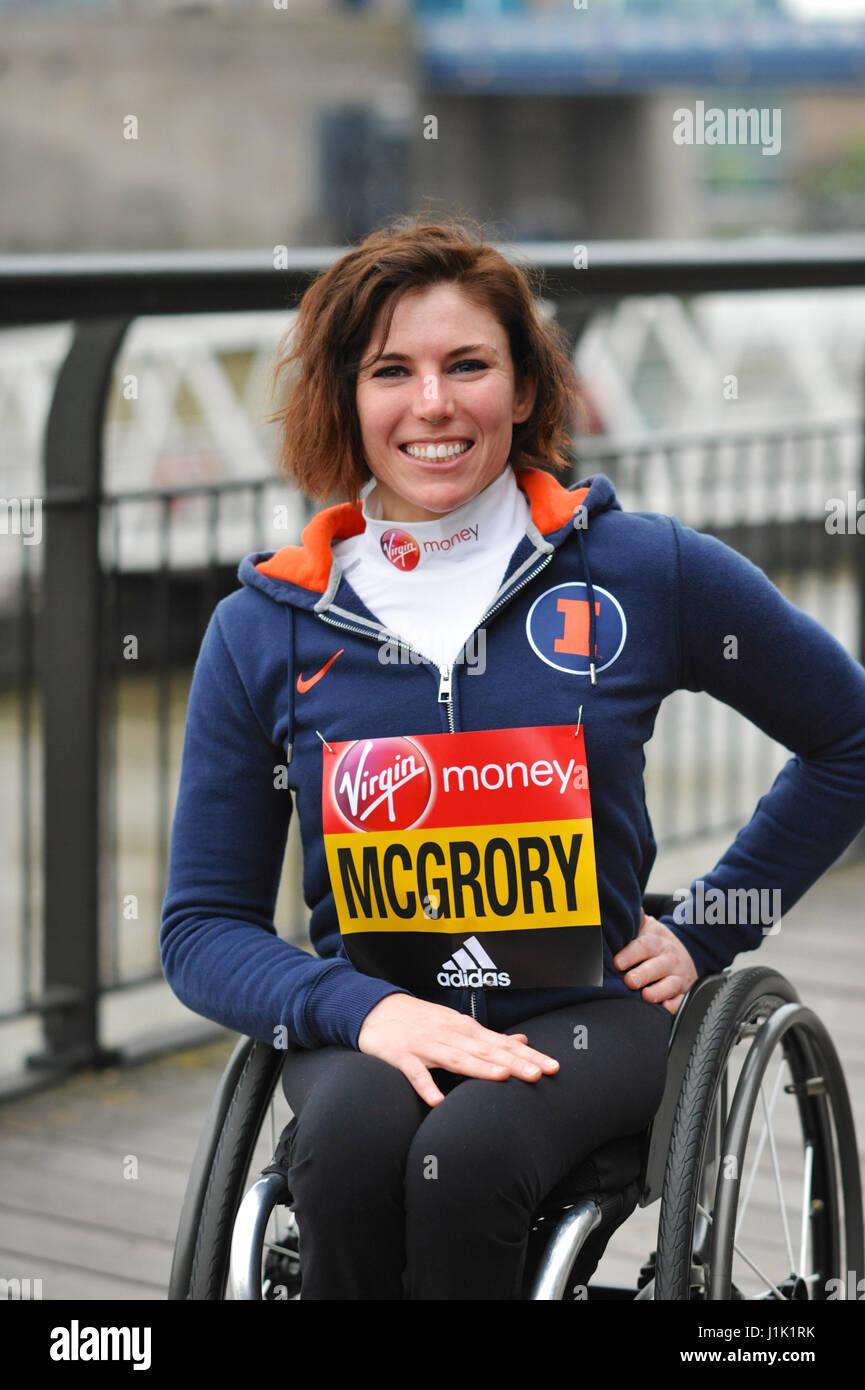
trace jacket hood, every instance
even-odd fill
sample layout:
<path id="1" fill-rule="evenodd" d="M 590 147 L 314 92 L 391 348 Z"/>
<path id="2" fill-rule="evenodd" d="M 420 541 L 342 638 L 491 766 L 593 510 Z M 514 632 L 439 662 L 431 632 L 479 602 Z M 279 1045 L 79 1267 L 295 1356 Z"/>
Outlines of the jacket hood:
<path id="1" fill-rule="evenodd" d="M 336 504 L 315 514 L 301 532 L 301 545 L 288 545 L 276 551 L 251 553 L 242 560 L 237 571 L 241 584 L 256 588 L 284 607 L 288 626 L 286 641 L 288 656 L 288 718 L 287 761 L 291 762 L 294 724 L 294 608 L 325 611 L 331 604 L 342 577 L 331 550 L 331 542 L 355 535 L 365 528 L 361 502 Z M 530 503 L 530 516 L 525 535 L 510 560 L 500 593 L 508 586 L 516 570 L 522 571 L 537 555 L 552 552 L 576 531 L 589 603 L 589 652 L 596 651 L 596 619 L 593 587 L 584 536 L 591 518 L 609 510 L 622 510 L 610 479 L 601 473 L 566 487 L 544 469 L 518 468 L 515 479 Z M 594 662 L 590 660 L 591 685 L 597 684 Z"/>
<path id="2" fill-rule="evenodd" d="M 308 608 L 321 607 L 323 596 L 333 589 L 334 567 L 331 543 L 357 534 L 364 529 L 362 502 L 337 504 L 317 512 L 303 528 L 300 545 L 287 545 L 276 551 L 252 552 L 241 561 L 236 575 L 242 584 L 257 588 L 278 602 Z M 601 473 L 566 486 L 542 469 L 524 467 L 516 470 L 516 481 L 530 503 L 531 523 L 526 534 L 542 552 L 553 549 L 564 540 L 572 527 L 576 530 L 587 570 L 583 535 L 592 517 L 607 510 L 622 510 L 610 479 Z"/>

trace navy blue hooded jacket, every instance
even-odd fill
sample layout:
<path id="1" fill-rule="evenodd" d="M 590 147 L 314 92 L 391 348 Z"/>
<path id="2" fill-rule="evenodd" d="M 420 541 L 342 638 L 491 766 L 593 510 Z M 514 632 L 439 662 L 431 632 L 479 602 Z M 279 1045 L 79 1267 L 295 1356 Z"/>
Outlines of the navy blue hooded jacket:
<path id="1" fill-rule="evenodd" d="M 865 671 L 824 628 L 788 601 L 759 568 L 721 542 L 660 513 L 622 511 L 609 478 L 600 474 L 568 487 L 538 469 L 519 469 L 516 478 L 530 502 L 531 519 L 482 625 L 486 639 L 484 669 L 457 660 L 448 677 L 425 659 L 384 665 L 379 654 L 390 636 L 345 581 L 329 545 L 364 528 L 360 503 L 322 509 L 305 527 L 301 545 L 248 555 L 237 569 L 242 587 L 217 604 L 202 640 L 190 692 L 161 933 L 163 968 L 172 989 L 189 1008 L 241 1033 L 273 1043 L 278 1036 L 308 1048 L 334 1043 L 356 1048 L 361 1023 L 374 1004 L 399 986 L 356 970 L 343 949 L 323 845 L 321 799 L 323 740 L 347 740 L 574 723 L 582 705 L 604 947 L 602 987 L 479 991 L 476 1017 L 499 1031 L 535 1014 L 602 995 L 635 997 L 611 959 L 639 931 L 642 897 L 657 850 L 643 791 L 644 749 L 663 698 L 678 688 L 706 691 L 739 711 L 793 754 L 720 861 L 702 876 L 704 890 L 779 890 L 785 914 L 835 860 L 865 824 Z M 759 921 L 701 921 L 680 911 L 660 918 L 686 945 L 700 975 L 720 969 L 764 939 Z M 315 955 L 276 937 L 273 916 L 292 807 L 300 817 L 304 862 L 303 891 Z M 556 593 L 587 600 L 588 638 L 583 655 L 562 651 Z M 467 1012 L 470 990 L 433 985 L 424 997 Z"/>

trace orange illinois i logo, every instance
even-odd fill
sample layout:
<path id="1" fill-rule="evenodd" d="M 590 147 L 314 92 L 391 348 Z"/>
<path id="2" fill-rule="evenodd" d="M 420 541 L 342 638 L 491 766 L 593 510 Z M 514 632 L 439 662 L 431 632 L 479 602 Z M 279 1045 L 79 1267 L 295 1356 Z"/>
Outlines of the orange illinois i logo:
<path id="1" fill-rule="evenodd" d="M 584 582 L 570 582 L 555 586 L 539 596 L 530 608 L 526 621 L 527 638 L 536 655 L 549 666 L 576 676 L 589 676 L 589 646 L 590 616 L 587 586 Z M 602 671 L 616 660 L 624 647 L 627 633 L 627 623 L 623 609 L 613 594 L 598 585 L 592 585 L 595 617 L 595 652 L 593 657 L 597 671 Z"/>
<path id="2" fill-rule="evenodd" d="M 589 638 L 590 624 L 589 603 L 588 599 L 579 599 L 564 597 L 559 597 L 556 605 L 557 611 L 564 615 L 563 635 L 554 640 L 554 650 L 572 655 L 589 656 Z M 600 604 L 596 599 L 594 605 L 596 619 L 600 613 Z"/>

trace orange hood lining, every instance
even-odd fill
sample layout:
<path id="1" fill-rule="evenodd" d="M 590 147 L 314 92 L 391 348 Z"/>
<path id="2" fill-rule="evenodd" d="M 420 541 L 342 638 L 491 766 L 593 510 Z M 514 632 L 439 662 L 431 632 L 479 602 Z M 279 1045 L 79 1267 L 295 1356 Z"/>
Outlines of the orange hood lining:
<path id="1" fill-rule="evenodd" d="M 356 503 L 341 503 L 324 509 L 313 516 L 301 532 L 301 544 L 284 546 L 254 568 L 262 574 L 296 584 L 303 588 L 323 594 L 327 589 L 332 565 L 331 542 L 348 538 L 366 529 L 360 501 Z M 523 467 L 516 470 L 517 484 L 528 498 L 533 522 L 542 535 L 557 529 L 570 519 L 589 491 L 588 486 L 571 492 L 549 473 L 537 468 Z"/>

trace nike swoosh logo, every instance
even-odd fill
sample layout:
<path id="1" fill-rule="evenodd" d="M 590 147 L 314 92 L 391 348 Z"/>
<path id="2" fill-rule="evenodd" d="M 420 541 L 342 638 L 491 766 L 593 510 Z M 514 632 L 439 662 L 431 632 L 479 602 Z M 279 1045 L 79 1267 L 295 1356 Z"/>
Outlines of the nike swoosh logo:
<path id="1" fill-rule="evenodd" d="M 321 679 L 335 661 L 342 653 L 345 649 L 340 649 L 329 659 L 321 669 L 310 678 L 306 679 L 299 673 L 296 684 L 296 688 L 299 693 L 305 693 Z"/>

